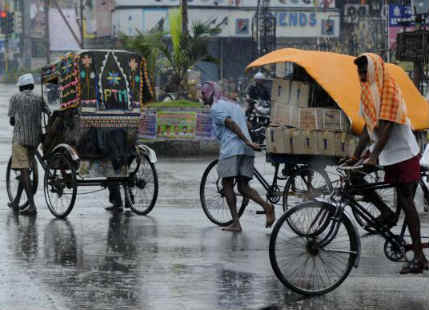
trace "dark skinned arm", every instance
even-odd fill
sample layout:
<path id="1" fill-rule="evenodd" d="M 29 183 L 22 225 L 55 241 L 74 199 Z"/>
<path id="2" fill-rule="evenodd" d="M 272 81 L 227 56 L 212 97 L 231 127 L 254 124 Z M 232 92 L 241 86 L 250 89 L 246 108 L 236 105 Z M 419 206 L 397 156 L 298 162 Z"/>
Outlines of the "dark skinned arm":
<path id="1" fill-rule="evenodd" d="M 377 132 L 377 142 L 375 146 L 373 151 L 370 156 L 364 163 L 364 164 L 376 166 L 377 165 L 377 161 L 380 154 L 382 152 L 390 137 L 393 126 L 392 127 L 393 123 L 389 121 L 384 120 L 380 120 L 379 122 L 379 126 L 376 128 Z"/>
<path id="2" fill-rule="evenodd" d="M 370 142 L 369 133 L 368 135 L 367 127 L 365 126 L 361 135 L 359 138 L 359 142 L 356 148 L 353 156 L 355 159 L 359 159 L 361 157 L 362 153 L 369 144 Z"/>
<path id="3" fill-rule="evenodd" d="M 260 150 L 260 146 L 250 141 L 246 137 L 243 133 L 238 125 L 230 118 L 226 118 L 225 121 L 225 127 L 227 128 L 237 135 L 244 143 L 250 147 L 255 150 Z"/>

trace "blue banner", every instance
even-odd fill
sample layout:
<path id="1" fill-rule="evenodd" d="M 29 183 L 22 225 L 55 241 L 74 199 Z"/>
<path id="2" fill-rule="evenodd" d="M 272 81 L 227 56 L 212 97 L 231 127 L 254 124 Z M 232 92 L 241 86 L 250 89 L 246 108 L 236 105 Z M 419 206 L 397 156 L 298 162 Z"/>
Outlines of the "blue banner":
<path id="1" fill-rule="evenodd" d="M 401 26 L 400 21 L 409 21 L 410 25 L 414 25 L 413 13 L 411 7 L 412 6 L 405 6 L 393 4 L 389 4 L 389 26 L 392 27 Z"/>

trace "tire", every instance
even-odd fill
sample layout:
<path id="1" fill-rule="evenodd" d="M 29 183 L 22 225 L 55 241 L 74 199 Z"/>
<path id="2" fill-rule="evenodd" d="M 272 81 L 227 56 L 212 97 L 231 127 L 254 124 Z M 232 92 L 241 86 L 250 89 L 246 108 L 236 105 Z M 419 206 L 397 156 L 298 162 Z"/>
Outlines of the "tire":
<path id="1" fill-rule="evenodd" d="M 390 207 L 396 207 L 397 203 L 396 192 L 394 187 L 387 187 L 389 188 L 379 189 L 375 191 L 383 201 Z M 355 196 L 356 201 L 368 212 L 375 218 L 381 214 L 374 204 L 369 201 L 365 201 L 363 195 L 361 198 Z M 369 233 L 377 233 L 376 229 L 357 213 L 355 208 L 352 208 L 352 212 L 354 217 L 356 221 L 363 229 Z M 368 174 L 363 178 L 369 184 L 378 182 L 382 182 L 384 179 L 384 171 L 377 171 Z"/>
<path id="2" fill-rule="evenodd" d="M 319 222 L 315 220 L 319 213 L 327 212 L 332 214 L 335 210 L 334 206 L 325 203 L 313 201 L 302 204 L 290 209 L 283 214 L 275 225 L 270 239 L 269 250 L 270 263 L 277 278 L 287 287 L 295 292 L 305 295 L 319 295 L 327 293 L 338 287 L 348 276 L 359 253 L 359 245 L 354 226 L 345 215 L 341 215 L 341 221 L 335 221 L 330 217 L 326 217 L 325 221 Z M 298 227 L 300 232 L 307 232 L 298 234 L 291 227 L 291 223 Z M 326 244 L 318 248 L 317 243 L 322 240 L 326 240 Z M 329 237 L 328 233 L 334 228 L 334 234 Z M 336 230 L 333 225 L 338 225 Z M 334 210 L 326 210 L 330 207 Z M 312 227 L 312 223 L 318 224 Z"/>
<path id="3" fill-rule="evenodd" d="M 309 166 L 305 166 L 297 169 L 288 179 L 285 186 L 283 194 L 283 212 L 287 211 L 288 209 L 305 201 L 313 200 L 316 198 L 322 198 L 331 194 L 333 190 L 332 184 L 325 170 L 313 168 Z"/>
<path id="4" fill-rule="evenodd" d="M 429 191 L 426 185 L 424 179 L 423 181 L 423 177 L 421 177 L 419 181 L 419 184 L 422 190 L 423 194 L 423 200 L 424 212 L 428 212 L 429 210 Z"/>
<path id="5" fill-rule="evenodd" d="M 10 202 L 11 202 L 16 198 L 19 182 L 19 176 L 20 172 L 17 170 L 11 168 L 12 162 L 12 157 L 10 157 L 7 167 L 6 176 L 6 185 L 8 197 Z M 32 182 L 32 186 L 33 194 L 36 194 L 38 186 L 38 178 L 39 178 L 37 161 L 34 157 L 32 163 L 32 167 L 30 170 L 30 178 Z M 21 198 L 21 202 L 19 205 L 19 209 L 25 208 L 28 204 L 28 202 L 25 191 L 24 189 Z"/>
<path id="6" fill-rule="evenodd" d="M 73 209 L 77 194 L 77 186 L 75 166 L 68 155 L 59 152 L 54 154 L 47 159 L 47 169 L 45 170 L 44 187 L 45 198 L 48 208 L 53 215 L 58 218 L 65 218 L 71 211 Z"/>
<path id="7" fill-rule="evenodd" d="M 143 155 L 136 158 L 136 166 L 134 171 L 130 174 L 129 181 L 124 185 L 125 193 L 125 201 L 136 214 L 142 215 L 146 215 L 151 212 L 155 205 L 157 200 L 159 188 L 157 171 L 154 164 L 149 159 L 148 155 Z"/>
<path id="8" fill-rule="evenodd" d="M 214 160 L 208 165 L 203 174 L 200 185 L 200 198 L 202 209 L 209 220 L 213 223 L 219 226 L 227 226 L 233 223 L 232 217 L 223 192 L 222 185 L 222 180 L 218 177 L 217 170 L 217 166 L 218 160 Z M 237 199 L 238 215 L 240 218 L 250 200 L 241 196 L 235 186 L 234 187 Z"/>

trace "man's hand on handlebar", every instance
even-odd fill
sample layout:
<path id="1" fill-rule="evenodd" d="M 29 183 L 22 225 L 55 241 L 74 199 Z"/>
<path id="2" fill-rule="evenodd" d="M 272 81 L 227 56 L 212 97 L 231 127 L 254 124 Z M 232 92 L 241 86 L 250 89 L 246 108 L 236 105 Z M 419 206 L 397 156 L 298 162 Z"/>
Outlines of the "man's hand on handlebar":
<path id="1" fill-rule="evenodd" d="M 262 149 L 261 145 L 254 143 L 250 141 L 247 142 L 249 143 L 245 143 L 254 150 L 257 151 L 261 151 Z"/>
<path id="2" fill-rule="evenodd" d="M 371 153 L 369 157 L 363 161 L 363 165 L 366 166 L 376 167 L 377 165 L 377 156 L 373 153 Z"/>
<path id="3" fill-rule="evenodd" d="M 352 167 L 350 166 L 355 166 L 359 161 L 360 160 L 354 157 L 348 157 L 350 158 L 345 158 L 341 159 L 338 163 L 338 165 L 343 166 Z"/>

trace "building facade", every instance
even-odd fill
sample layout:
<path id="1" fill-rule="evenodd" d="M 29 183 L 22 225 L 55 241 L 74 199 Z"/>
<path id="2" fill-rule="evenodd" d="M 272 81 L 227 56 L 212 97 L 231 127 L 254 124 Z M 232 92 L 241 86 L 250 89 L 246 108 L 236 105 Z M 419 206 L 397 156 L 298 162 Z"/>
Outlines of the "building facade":
<path id="1" fill-rule="evenodd" d="M 252 38 L 252 20 L 256 12 L 258 0 L 188 0 L 188 7 L 189 25 L 196 21 L 204 22 L 220 26 L 222 30 L 220 34 L 212 40 L 210 48 L 212 55 L 220 60 L 219 65 L 204 65 L 203 72 L 207 79 L 235 79 L 244 74 L 244 67 L 254 59 L 256 44 Z M 317 48 L 315 44 L 336 39 L 340 36 L 340 14 L 336 6 L 335 0 L 270 0 L 270 11 L 276 19 L 276 27 L 277 47 L 288 47 Z M 154 28 L 162 27 L 165 31 L 169 29 L 168 21 L 169 11 L 179 8 L 179 0 L 147 0 L 143 1 L 135 0 L 116 0 L 112 13 L 112 26 L 113 36 L 117 36 L 121 33 L 132 36 L 139 32 L 147 32 Z"/>

